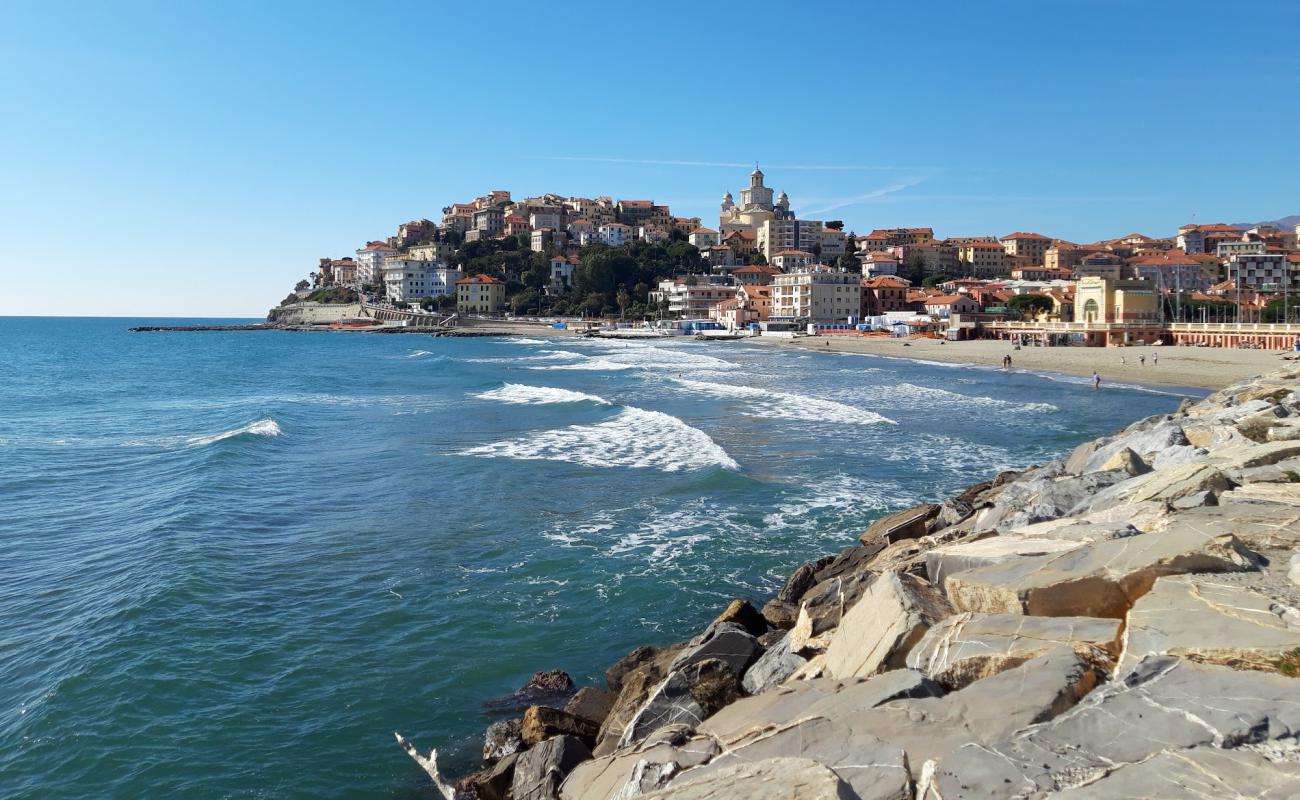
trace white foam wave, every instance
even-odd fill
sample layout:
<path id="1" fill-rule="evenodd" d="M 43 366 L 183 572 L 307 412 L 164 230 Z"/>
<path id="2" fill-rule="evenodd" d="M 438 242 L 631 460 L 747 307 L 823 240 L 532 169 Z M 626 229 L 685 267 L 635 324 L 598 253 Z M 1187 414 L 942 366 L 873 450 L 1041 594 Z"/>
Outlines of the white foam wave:
<path id="1" fill-rule="evenodd" d="M 431 351 L 421 350 L 415 350 L 410 352 L 405 356 L 408 358 L 416 358 L 434 355 Z"/>
<path id="2" fill-rule="evenodd" d="M 590 402 L 609 406 L 609 401 L 597 396 L 559 388 L 532 386 L 508 383 L 499 388 L 477 394 L 476 398 L 515 404 L 550 404 L 584 402 Z"/>
<path id="3" fill-rule="evenodd" d="M 281 430 L 278 424 L 272 419 L 267 418 L 253 422 L 238 428 L 207 436 L 190 437 L 186 440 L 186 444 L 194 446 L 208 445 L 223 440 L 245 435 L 275 437 L 281 435 Z"/>
<path id="4" fill-rule="evenodd" d="M 506 344 L 527 345 L 542 345 L 551 343 L 545 340 L 527 337 L 507 337 L 502 339 L 496 340 L 500 343 Z"/>
<path id="5" fill-rule="evenodd" d="M 557 370 L 576 371 L 617 371 L 633 369 L 633 365 L 614 361 L 603 358 L 585 358 L 584 360 L 572 363 L 537 366 L 531 366 L 527 369 L 543 371 Z"/>
<path id="6" fill-rule="evenodd" d="M 561 461 L 596 467 L 619 467 L 652 468 L 670 472 L 716 466 L 734 470 L 740 465 L 705 433 L 668 414 L 629 407 L 603 422 L 548 430 L 463 450 L 460 454 L 477 457 Z"/>
<path id="7" fill-rule="evenodd" d="M 897 397 L 922 399 L 929 402 L 956 403 L 971 407 L 979 407 L 999 410 L 1050 413 L 1058 411 L 1058 407 L 1048 403 L 1027 403 L 976 395 L 967 395 L 932 387 L 926 387 L 908 383 L 899 383 L 887 388 L 888 392 Z"/>
<path id="8" fill-rule="evenodd" d="M 679 378 L 674 381 L 690 391 L 722 399 L 740 399 L 753 404 L 755 410 L 747 415 L 788 420 L 870 425 L 882 423 L 895 424 L 893 420 L 874 412 L 830 400 L 746 386 L 706 382 Z"/>

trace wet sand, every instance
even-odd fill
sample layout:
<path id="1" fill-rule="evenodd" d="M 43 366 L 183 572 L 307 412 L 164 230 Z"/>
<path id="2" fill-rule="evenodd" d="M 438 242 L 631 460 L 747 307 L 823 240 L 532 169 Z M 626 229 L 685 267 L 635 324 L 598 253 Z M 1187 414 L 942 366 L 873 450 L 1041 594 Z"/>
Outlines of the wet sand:
<path id="1" fill-rule="evenodd" d="M 1274 351 L 1184 347 L 1102 348 L 1072 347 L 1025 347 L 1016 351 L 1009 342 L 990 340 L 941 343 L 932 339 L 897 339 L 843 335 L 795 338 L 759 337 L 745 341 L 760 344 L 916 359 L 947 363 L 964 363 L 1001 367 L 1004 355 L 1011 355 L 1013 368 L 1090 377 L 1095 369 L 1102 378 L 1102 387 L 1108 382 L 1196 388 L 1215 390 L 1239 380 L 1274 370 L 1289 362 L 1282 357 L 1298 355 Z M 1146 356 L 1146 365 L 1140 363 L 1140 356 Z"/>

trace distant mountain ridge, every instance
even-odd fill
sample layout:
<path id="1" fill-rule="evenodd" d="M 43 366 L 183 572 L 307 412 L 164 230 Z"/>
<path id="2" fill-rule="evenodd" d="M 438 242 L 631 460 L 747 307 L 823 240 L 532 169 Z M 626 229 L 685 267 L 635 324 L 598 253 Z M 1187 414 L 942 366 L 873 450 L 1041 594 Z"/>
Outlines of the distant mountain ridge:
<path id="1" fill-rule="evenodd" d="M 1250 223 L 1231 223 L 1237 226 L 1249 229 L 1250 228 L 1262 225 L 1271 225 L 1283 230 L 1294 230 L 1297 225 L 1300 225 L 1300 214 L 1286 216 L 1276 220 Z"/>

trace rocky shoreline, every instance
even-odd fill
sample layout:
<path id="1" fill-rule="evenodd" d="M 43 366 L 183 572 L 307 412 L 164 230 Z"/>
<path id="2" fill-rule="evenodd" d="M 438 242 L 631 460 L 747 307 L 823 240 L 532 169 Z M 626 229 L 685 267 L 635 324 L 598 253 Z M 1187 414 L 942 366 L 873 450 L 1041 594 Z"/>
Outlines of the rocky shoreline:
<path id="1" fill-rule="evenodd" d="M 402 737 L 398 739 L 448 800 L 807 799 L 916 800 L 987 797 L 1300 797 L 1300 388 L 1300 369 L 1290 368 L 1234 384 L 1172 414 L 1146 418 L 1053 461 L 972 486 L 953 498 L 893 513 L 872 523 L 856 545 L 798 567 L 761 609 L 737 599 L 696 637 L 669 647 L 639 647 L 605 671 L 606 687 L 574 688 L 564 673 L 540 673 L 517 696 L 522 717 L 490 726 L 484 742 L 485 769 L 451 784 Z"/>

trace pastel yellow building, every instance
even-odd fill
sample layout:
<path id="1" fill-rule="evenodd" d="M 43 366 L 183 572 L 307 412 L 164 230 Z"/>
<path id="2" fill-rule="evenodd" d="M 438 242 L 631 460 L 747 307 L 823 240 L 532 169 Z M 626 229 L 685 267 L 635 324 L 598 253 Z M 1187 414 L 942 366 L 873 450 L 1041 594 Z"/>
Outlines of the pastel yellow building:
<path id="1" fill-rule="evenodd" d="M 503 281 L 486 274 L 477 274 L 456 281 L 456 299 L 457 311 L 461 313 L 495 313 L 503 309 L 505 304 L 505 285 Z"/>
<path id="2" fill-rule="evenodd" d="M 1133 279 L 1109 280 L 1098 277 L 1084 277 L 1078 281 L 1074 304 L 1074 322 L 1090 323 L 1145 322 L 1157 321 L 1159 317 L 1158 298 L 1151 281 Z"/>

